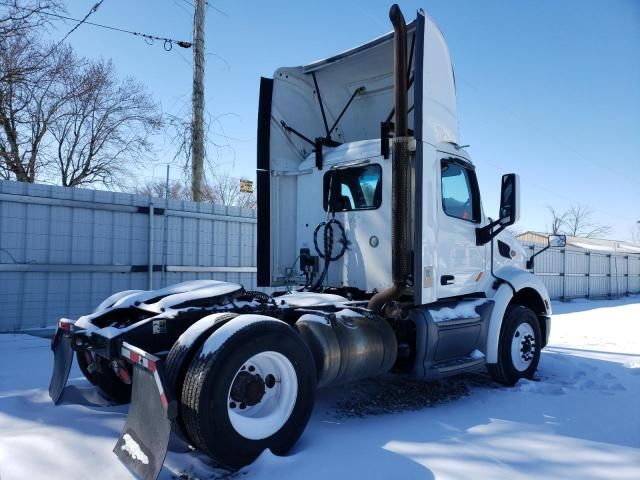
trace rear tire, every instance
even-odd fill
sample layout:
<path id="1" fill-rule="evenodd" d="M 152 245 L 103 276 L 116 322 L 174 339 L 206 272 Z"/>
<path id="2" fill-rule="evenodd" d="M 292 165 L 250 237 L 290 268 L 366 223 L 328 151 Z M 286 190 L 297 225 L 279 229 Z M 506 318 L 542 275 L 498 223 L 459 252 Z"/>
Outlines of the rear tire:
<path id="1" fill-rule="evenodd" d="M 218 314 L 215 322 L 201 334 L 190 344 L 186 344 L 176 341 L 169 352 L 165 361 L 167 382 L 175 398 L 178 399 L 178 414 L 175 419 L 171 421 L 173 431 L 178 434 L 181 438 L 189 443 L 194 443 L 189 437 L 184 425 L 180 410 L 181 406 L 180 401 L 187 371 L 194 358 L 208 337 L 225 322 L 237 316 L 235 313 L 225 313 L 223 314 Z M 198 321 L 206 321 L 206 317 Z"/>
<path id="2" fill-rule="evenodd" d="M 285 323 L 268 317 L 253 315 L 230 322 L 212 334 L 200 350 L 186 373 L 180 406 L 185 428 L 194 445 L 224 466 L 238 468 L 250 463 L 267 447 L 276 455 L 285 455 L 304 431 L 313 407 L 316 385 L 316 369 L 311 353 L 299 334 Z M 244 321 L 243 326 L 234 332 L 238 321 Z"/>
<path id="3" fill-rule="evenodd" d="M 525 306 L 515 305 L 507 308 L 502 325 L 498 349 L 498 363 L 487 365 L 488 371 L 494 380 L 508 386 L 515 385 L 520 378 L 532 378 L 538 366 L 542 344 L 541 332 L 538 319 L 534 312 Z"/>
<path id="4" fill-rule="evenodd" d="M 97 362 L 96 369 L 89 373 L 89 363 L 85 356 L 85 350 L 80 350 L 76 352 L 78 364 L 86 379 L 92 384 L 98 387 L 108 399 L 118 404 L 125 404 L 131 402 L 131 385 L 124 382 L 115 374 L 108 361 L 89 352 L 93 362 Z M 130 378 L 132 372 L 128 370 Z"/>

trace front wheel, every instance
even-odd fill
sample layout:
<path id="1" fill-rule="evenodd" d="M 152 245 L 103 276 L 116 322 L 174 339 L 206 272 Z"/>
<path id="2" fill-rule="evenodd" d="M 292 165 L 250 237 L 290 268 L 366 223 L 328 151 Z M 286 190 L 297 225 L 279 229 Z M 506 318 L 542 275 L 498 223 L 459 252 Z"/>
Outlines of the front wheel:
<path id="1" fill-rule="evenodd" d="M 542 346 L 541 339 L 541 332 L 538 319 L 534 312 L 526 307 L 517 305 L 507 308 L 502 326 L 498 350 L 498 362 L 494 364 L 489 364 L 488 369 L 493 379 L 505 385 L 514 385 L 520 378 L 532 378 L 538 366 Z"/>
<path id="2" fill-rule="evenodd" d="M 310 351 L 298 333 L 284 322 L 260 315 L 239 316 L 214 332 L 196 355 L 186 374 L 182 391 L 180 412 L 189 437 L 196 446 L 224 466 L 238 468 L 251 462 L 267 447 L 275 454 L 283 455 L 293 446 L 304 430 L 312 410 L 315 396 L 316 378 L 314 361 Z"/>

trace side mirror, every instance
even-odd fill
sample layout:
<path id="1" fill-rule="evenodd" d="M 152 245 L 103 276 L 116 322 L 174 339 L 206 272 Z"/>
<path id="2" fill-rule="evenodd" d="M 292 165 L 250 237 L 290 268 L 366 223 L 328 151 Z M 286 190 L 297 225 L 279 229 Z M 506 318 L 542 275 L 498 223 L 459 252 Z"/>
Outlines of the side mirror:
<path id="1" fill-rule="evenodd" d="M 499 215 L 499 221 L 502 226 L 508 226 L 513 224 L 519 220 L 519 179 L 518 175 L 511 173 L 502 176 L 501 197 Z"/>
<path id="2" fill-rule="evenodd" d="M 482 227 L 476 229 L 476 245 L 480 246 L 486 244 L 507 227 L 518 221 L 519 217 L 519 175 L 511 173 L 502 176 L 499 217 L 498 220 L 494 221 L 489 220 L 490 223 Z"/>
<path id="3" fill-rule="evenodd" d="M 539 251 L 535 253 L 527 260 L 526 264 L 526 268 L 530 270 L 534 268 L 534 260 L 536 256 L 542 253 L 551 247 L 561 248 L 566 246 L 566 234 L 558 235 L 554 234 L 547 237 L 548 242 L 546 247 Z"/>
<path id="4" fill-rule="evenodd" d="M 550 235 L 548 238 L 548 246 L 551 247 L 557 247 L 561 248 L 566 246 L 566 235 Z"/>

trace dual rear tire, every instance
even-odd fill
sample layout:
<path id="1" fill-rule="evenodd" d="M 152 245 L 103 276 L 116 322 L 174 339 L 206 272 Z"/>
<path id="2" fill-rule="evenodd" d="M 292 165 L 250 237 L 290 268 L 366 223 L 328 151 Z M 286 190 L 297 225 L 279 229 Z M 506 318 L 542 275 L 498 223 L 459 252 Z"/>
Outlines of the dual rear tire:
<path id="1" fill-rule="evenodd" d="M 316 369 L 311 353 L 297 331 L 282 321 L 260 315 L 246 315 L 224 325 L 209 335 L 203 345 L 198 346 L 191 362 L 184 366 L 184 381 L 175 385 L 175 396 L 179 400 L 180 428 L 187 441 L 210 456 L 221 465 L 232 468 L 238 468 L 251 462 L 267 448 L 277 455 L 284 455 L 296 442 L 304 430 L 312 412 L 316 388 Z"/>

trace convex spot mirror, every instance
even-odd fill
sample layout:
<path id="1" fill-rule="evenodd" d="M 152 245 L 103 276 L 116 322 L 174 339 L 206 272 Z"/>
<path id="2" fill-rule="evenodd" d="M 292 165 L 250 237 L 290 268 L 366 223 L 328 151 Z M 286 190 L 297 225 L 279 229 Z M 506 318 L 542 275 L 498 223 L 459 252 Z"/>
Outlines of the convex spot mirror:
<path id="1" fill-rule="evenodd" d="M 567 246 L 566 245 L 566 235 L 550 235 L 548 238 L 548 243 L 549 247 L 555 247 L 559 248 Z"/>
<path id="2" fill-rule="evenodd" d="M 519 220 L 519 179 L 518 175 L 511 173 L 502 176 L 499 218 L 500 224 L 504 226 L 508 226 L 513 224 Z"/>

